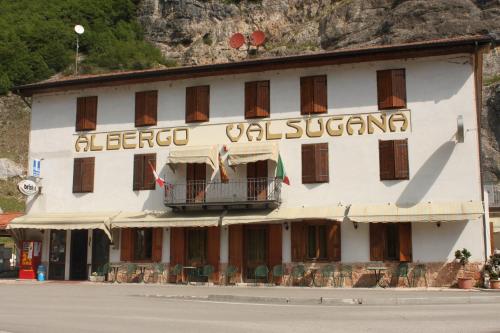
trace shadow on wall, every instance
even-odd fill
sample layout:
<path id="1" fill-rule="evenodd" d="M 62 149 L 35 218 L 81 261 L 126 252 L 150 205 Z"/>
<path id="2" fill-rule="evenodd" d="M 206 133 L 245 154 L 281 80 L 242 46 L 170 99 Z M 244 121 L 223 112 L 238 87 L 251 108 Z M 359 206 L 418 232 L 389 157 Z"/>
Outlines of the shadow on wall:
<path id="1" fill-rule="evenodd" d="M 399 207 L 411 207 L 413 203 L 419 203 L 421 200 L 430 189 L 441 173 L 451 156 L 455 147 L 456 143 L 452 141 L 448 141 L 441 145 L 425 162 L 411 179 L 406 187 L 397 200 L 395 204 Z"/>

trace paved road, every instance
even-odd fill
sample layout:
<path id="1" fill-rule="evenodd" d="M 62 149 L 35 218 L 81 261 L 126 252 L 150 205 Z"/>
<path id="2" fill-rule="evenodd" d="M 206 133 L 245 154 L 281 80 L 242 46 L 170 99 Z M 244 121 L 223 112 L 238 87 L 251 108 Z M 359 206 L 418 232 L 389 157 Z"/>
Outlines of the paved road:
<path id="1" fill-rule="evenodd" d="M 436 305 L 374 306 L 367 305 L 339 306 L 251 304 L 179 300 L 162 297 L 152 297 L 147 295 L 167 296 L 172 295 L 193 295 L 215 293 L 245 293 L 256 294 L 269 293 L 305 295 L 309 293 L 330 292 L 326 290 L 278 288 L 259 289 L 245 288 L 164 287 L 158 286 L 47 283 L 42 285 L 30 284 L 0 284 L 0 332 L 150 332 L 276 332 L 280 331 L 293 332 L 346 332 L 424 332 L 500 332 L 500 303 L 491 304 Z M 399 291 L 373 291 L 383 298 Z M 330 293 L 338 292 L 348 296 L 349 290 L 337 290 Z M 405 293 L 429 294 L 425 292 L 401 291 Z M 444 292 L 439 293 L 459 294 L 464 292 Z M 350 290 L 354 293 L 372 291 Z M 488 293 L 476 292 L 480 296 Z"/>

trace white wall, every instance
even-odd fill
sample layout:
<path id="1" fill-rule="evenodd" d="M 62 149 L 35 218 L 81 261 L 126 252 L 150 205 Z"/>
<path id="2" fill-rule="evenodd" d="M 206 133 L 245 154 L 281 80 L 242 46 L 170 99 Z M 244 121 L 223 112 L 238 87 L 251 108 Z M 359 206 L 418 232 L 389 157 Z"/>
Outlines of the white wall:
<path id="1" fill-rule="evenodd" d="M 331 137 L 279 140 L 280 151 L 292 186 L 282 186 L 283 206 L 308 206 L 359 203 L 414 203 L 424 201 L 440 202 L 481 200 L 476 117 L 475 113 L 473 69 L 468 56 L 453 56 L 319 67 L 196 79 L 91 89 L 33 96 L 33 104 L 30 158 L 42 158 L 43 194 L 28 204 L 29 213 L 75 211 L 125 211 L 164 210 L 163 190 L 145 191 L 132 191 L 133 154 L 157 152 L 157 166 L 170 182 L 182 182 L 185 176 L 182 168 L 174 175 L 164 165 L 169 151 L 169 147 L 80 153 L 74 151 L 76 106 L 76 96 L 98 95 L 97 132 L 134 130 L 134 92 L 153 88 L 158 90 L 158 127 L 185 126 L 185 87 L 202 84 L 210 84 L 210 121 L 208 125 L 232 122 L 244 122 L 244 82 L 262 79 L 271 80 L 271 120 L 282 118 L 300 118 L 300 76 L 323 74 L 328 75 L 328 115 L 345 115 L 378 112 L 377 104 L 376 71 L 381 69 L 406 68 L 407 99 L 411 117 L 411 127 L 407 132 Z M 468 247 L 477 260 L 483 257 L 481 222 L 469 224 L 447 224 L 438 229 L 432 224 L 413 224 L 414 260 L 433 260 L 447 257 L 457 247 Z M 409 151 L 410 180 L 381 182 L 379 178 L 378 155 L 378 139 L 408 139 Z M 325 184 L 301 184 L 301 143 L 329 142 L 330 182 Z M 367 226 L 362 225 L 355 231 L 350 224 L 343 226 L 342 253 L 346 261 L 367 260 L 368 238 Z M 73 157 L 96 156 L 94 192 L 87 194 L 72 194 Z M 225 132 L 190 139 L 190 144 L 230 144 Z M 456 121 L 458 115 L 463 115 L 466 132 L 465 142 L 457 144 L 453 139 L 457 128 Z M 236 175 L 244 178 L 245 168 L 237 168 Z M 120 257 L 115 251 L 111 251 L 111 262 Z M 194 130 L 201 125 L 188 125 Z M 284 249 L 284 259 L 289 255 Z"/>

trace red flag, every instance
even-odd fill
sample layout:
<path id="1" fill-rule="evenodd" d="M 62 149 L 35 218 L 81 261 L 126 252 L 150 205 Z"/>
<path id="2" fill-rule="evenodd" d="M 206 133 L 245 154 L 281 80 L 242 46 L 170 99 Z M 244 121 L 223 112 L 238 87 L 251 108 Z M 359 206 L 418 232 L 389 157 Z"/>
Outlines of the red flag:
<path id="1" fill-rule="evenodd" d="M 164 187 L 165 183 L 165 180 L 161 178 L 158 174 L 150 161 L 148 161 L 150 167 L 155 177 L 155 180 L 157 184 L 161 187 Z"/>

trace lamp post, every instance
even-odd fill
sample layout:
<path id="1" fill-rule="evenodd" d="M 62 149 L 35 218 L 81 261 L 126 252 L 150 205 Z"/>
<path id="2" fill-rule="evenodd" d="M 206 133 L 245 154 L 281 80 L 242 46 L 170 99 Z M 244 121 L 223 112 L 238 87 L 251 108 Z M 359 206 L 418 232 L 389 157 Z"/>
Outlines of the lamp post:
<path id="1" fill-rule="evenodd" d="M 80 35 L 84 33 L 84 27 L 80 25 L 75 25 L 74 30 L 76 33 L 76 47 L 75 66 L 75 76 L 78 75 L 78 61 L 79 43 L 79 35 Z"/>

